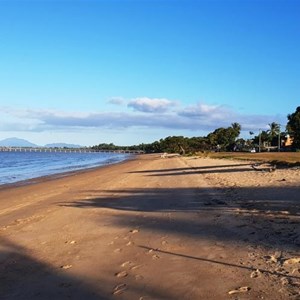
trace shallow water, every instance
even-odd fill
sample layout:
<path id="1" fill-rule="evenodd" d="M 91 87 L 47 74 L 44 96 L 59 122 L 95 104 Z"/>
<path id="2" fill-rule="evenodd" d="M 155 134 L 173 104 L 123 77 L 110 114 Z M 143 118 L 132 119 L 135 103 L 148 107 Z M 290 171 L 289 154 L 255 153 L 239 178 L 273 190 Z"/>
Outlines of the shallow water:
<path id="1" fill-rule="evenodd" d="M 14 183 L 20 181 L 39 177 L 49 175 L 57 174 L 65 172 L 101 166 L 119 162 L 129 158 L 130 154 L 110 153 L 102 153 L 98 152 L 90 153 L 82 153 L 38 152 L 0 152 L 0 184 Z"/>

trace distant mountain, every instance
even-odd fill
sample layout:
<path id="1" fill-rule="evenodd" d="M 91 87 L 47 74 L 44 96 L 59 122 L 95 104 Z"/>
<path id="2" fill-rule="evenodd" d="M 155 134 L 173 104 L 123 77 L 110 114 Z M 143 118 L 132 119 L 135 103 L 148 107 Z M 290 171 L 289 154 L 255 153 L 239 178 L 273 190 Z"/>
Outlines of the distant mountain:
<path id="1" fill-rule="evenodd" d="M 74 144 L 60 143 L 53 143 L 49 144 L 46 144 L 45 147 L 50 148 L 83 148 L 83 146 Z"/>
<path id="2" fill-rule="evenodd" d="M 0 147 L 2 146 L 11 147 L 41 147 L 28 141 L 24 139 L 21 139 L 14 137 L 12 138 L 8 138 L 0 141 Z M 60 143 L 50 143 L 52 144 L 47 144 L 43 147 L 52 148 L 83 148 L 83 146 L 74 144 Z"/>
<path id="3" fill-rule="evenodd" d="M 14 138 L 8 138 L 0 141 L 0 146 L 13 147 L 38 147 L 37 145 L 30 142 L 24 139 L 21 139 L 13 137 Z"/>

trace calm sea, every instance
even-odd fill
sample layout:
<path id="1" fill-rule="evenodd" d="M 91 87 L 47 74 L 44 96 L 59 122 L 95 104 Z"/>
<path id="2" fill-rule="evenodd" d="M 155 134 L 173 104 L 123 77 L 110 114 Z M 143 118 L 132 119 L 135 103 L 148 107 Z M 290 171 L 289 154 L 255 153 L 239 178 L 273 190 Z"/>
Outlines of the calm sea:
<path id="1" fill-rule="evenodd" d="M 0 152 L 0 185 L 9 183 L 13 183 L 24 180 L 71 171 L 95 167 L 98 166 L 102 166 L 115 163 L 120 162 L 129 158 L 130 154 L 104 153 L 76 153 L 42 152 Z"/>

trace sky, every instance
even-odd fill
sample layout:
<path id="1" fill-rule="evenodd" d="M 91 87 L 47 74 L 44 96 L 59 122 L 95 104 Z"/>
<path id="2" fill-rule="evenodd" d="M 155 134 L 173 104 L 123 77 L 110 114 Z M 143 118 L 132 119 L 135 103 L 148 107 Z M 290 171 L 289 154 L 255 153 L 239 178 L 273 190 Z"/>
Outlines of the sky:
<path id="1" fill-rule="evenodd" d="M 184 0 L 94 1 L 0 0 L 0 139 L 12 137 L 24 138 L 39 145 L 56 142 L 72 143 L 87 146 L 111 142 L 118 145 L 129 145 L 152 142 L 168 136 L 204 136 L 220 127 L 228 127 L 235 121 L 242 125 L 242 137 L 249 138 L 249 131 L 266 130 L 271 122 L 278 122 L 284 131 L 288 113 L 293 113 L 300 104 L 300 1 L 296 0 L 221 0 L 194 1 Z"/>

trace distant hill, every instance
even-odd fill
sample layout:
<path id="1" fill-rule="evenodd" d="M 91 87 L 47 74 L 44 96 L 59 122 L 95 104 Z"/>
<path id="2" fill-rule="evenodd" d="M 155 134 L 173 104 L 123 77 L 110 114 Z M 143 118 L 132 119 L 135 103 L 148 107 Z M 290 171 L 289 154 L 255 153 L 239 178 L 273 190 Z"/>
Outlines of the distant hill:
<path id="1" fill-rule="evenodd" d="M 13 137 L 14 138 L 8 138 L 0 141 L 0 146 L 13 147 L 38 147 L 37 145 L 30 142 L 24 139 L 21 139 Z"/>
<path id="2" fill-rule="evenodd" d="M 83 146 L 74 144 L 60 143 L 53 143 L 49 144 L 46 144 L 45 147 L 50 148 L 83 148 Z"/>
<path id="3" fill-rule="evenodd" d="M 24 139 L 14 137 L 12 138 L 7 138 L 3 140 L 0 141 L 0 147 L 6 146 L 7 147 L 41 147 Z M 44 146 L 42 147 L 52 148 L 84 148 L 83 146 L 75 144 L 59 143 L 49 143 L 51 144 L 47 144 Z"/>

